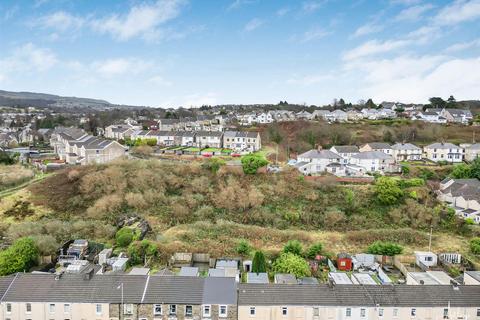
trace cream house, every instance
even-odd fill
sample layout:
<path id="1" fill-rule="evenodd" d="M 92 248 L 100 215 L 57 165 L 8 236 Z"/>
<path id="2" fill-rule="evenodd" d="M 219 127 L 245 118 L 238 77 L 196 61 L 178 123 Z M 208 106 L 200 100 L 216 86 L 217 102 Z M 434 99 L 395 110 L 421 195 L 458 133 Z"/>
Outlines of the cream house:
<path id="1" fill-rule="evenodd" d="M 392 155 L 396 161 L 412 161 L 421 160 L 422 158 L 422 149 L 410 143 L 396 143 L 391 147 L 392 151 Z"/>
<path id="2" fill-rule="evenodd" d="M 238 303 L 238 320 L 245 320 L 292 320 L 296 319 L 315 320 L 329 319 L 336 320 L 383 320 L 426 319 L 432 320 L 443 319 L 478 319 L 480 315 L 480 306 L 477 295 L 480 289 L 471 289 L 477 286 L 464 286 L 460 288 L 456 288 L 450 285 L 424 286 L 401 286 L 389 287 L 374 285 L 301 285 L 245 284 L 240 285 Z"/>
<path id="3" fill-rule="evenodd" d="M 464 151 L 465 149 L 465 160 L 470 162 L 475 160 L 480 154 L 480 143 L 477 143 L 473 144 L 465 146 Z"/>
<path id="4" fill-rule="evenodd" d="M 463 161 L 463 156 L 464 152 L 462 148 L 454 144 L 450 143 L 446 143 L 442 142 L 443 143 L 434 143 L 424 147 L 424 154 L 426 158 L 430 160 L 435 162 L 444 161 L 452 163 L 459 163 Z"/>
<path id="5" fill-rule="evenodd" d="M 257 151 L 261 149 L 261 140 L 259 132 L 241 131 L 226 131 L 223 136 L 223 147 L 231 149 L 237 151 L 244 151 L 253 152 Z"/>
<path id="6" fill-rule="evenodd" d="M 107 163 L 125 155 L 126 154 L 126 150 L 121 144 L 116 141 L 103 139 L 91 136 L 88 136 L 81 140 L 71 141 L 67 141 L 65 145 L 65 161 L 69 164 L 79 164 L 83 165 Z"/>

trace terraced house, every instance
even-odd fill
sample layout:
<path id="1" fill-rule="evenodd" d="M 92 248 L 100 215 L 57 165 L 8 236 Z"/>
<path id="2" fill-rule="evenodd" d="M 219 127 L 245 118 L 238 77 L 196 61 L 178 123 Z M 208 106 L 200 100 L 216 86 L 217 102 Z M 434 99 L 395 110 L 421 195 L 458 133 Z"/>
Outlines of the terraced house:
<path id="1" fill-rule="evenodd" d="M 0 291 L 1 299 L 0 320 L 47 320 L 51 319 L 60 320 L 142 320 L 191 319 L 232 320 L 237 319 L 237 294 L 235 278 L 211 278 L 168 276 L 101 275 L 91 275 L 66 274 L 59 277 L 53 274 L 30 274 L 21 273 L 11 276 L 0 278 Z"/>

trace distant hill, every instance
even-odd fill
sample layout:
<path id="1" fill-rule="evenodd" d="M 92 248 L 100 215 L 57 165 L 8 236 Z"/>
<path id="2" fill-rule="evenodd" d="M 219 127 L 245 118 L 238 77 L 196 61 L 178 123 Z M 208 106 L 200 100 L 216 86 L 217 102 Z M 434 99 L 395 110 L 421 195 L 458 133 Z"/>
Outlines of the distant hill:
<path id="1" fill-rule="evenodd" d="M 70 97 L 66 97 L 55 95 L 42 93 L 22 92 L 13 92 L 0 90 L 0 106 L 15 107 L 37 107 L 78 108 L 84 108 L 101 109 L 125 107 L 126 108 L 135 106 L 119 105 L 112 104 L 107 101 L 103 100 L 87 98 Z"/>

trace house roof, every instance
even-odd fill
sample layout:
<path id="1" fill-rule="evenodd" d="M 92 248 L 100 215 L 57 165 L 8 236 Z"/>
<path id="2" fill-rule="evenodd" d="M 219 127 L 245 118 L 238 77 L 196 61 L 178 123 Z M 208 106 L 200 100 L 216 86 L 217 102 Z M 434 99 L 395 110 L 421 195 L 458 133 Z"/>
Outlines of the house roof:
<path id="1" fill-rule="evenodd" d="M 449 285 L 422 286 L 378 285 L 339 285 L 329 286 L 325 284 L 304 286 L 300 285 L 256 284 L 240 284 L 239 289 L 239 295 L 238 302 L 240 306 L 245 305 L 302 305 L 325 306 L 369 306 L 418 307 L 446 306 L 450 304 L 453 307 L 477 307 L 480 300 L 480 286 L 460 286 L 456 289 Z"/>
<path id="2" fill-rule="evenodd" d="M 321 150 L 313 149 L 297 156 L 299 157 L 296 158 L 301 158 L 320 159 L 341 159 L 341 156 L 329 150 Z"/>
<path id="3" fill-rule="evenodd" d="M 181 267 L 179 275 L 180 276 L 194 277 L 198 276 L 198 273 L 199 271 L 197 267 Z"/>
<path id="4" fill-rule="evenodd" d="M 367 143 L 361 147 L 368 145 L 373 149 L 389 149 L 391 148 L 390 144 L 382 142 L 370 142 L 372 143 Z"/>
<path id="5" fill-rule="evenodd" d="M 433 149 L 449 149 L 456 148 L 454 149 L 460 148 L 460 147 L 454 144 L 450 143 L 445 143 L 441 142 L 443 143 L 434 143 L 427 146 L 424 148 Z"/>
<path id="6" fill-rule="evenodd" d="M 357 153 L 359 152 L 359 148 L 357 146 L 351 145 L 341 145 L 339 146 L 333 146 L 329 149 L 331 150 L 334 149 L 339 153 Z"/>
<path id="7" fill-rule="evenodd" d="M 362 152 L 352 155 L 352 158 L 361 159 L 392 159 L 392 157 L 381 151 L 369 151 L 365 152 Z"/>
<path id="8" fill-rule="evenodd" d="M 233 137 L 231 138 L 240 137 L 253 138 L 257 138 L 259 133 L 258 132 L 248 131 L 225 131 L 224 133 L 224 137 Z"/>
<path id="9" fill-rule="evenodd" d="M 162 125 L 168 125 L 180 123 L 180 120 L 178 119 L 170 119 L 164 118 L 166 119 L 159 119 L 158 122 Z"/>
<path id="10" fill-rule="evenodd" d="M 397 143 L 392 146 L 393 151 L 394 150 L 420 150 L 422 149 L 410 143 Z"/>
<path id="11" fill-rule="evenodd" d="M 223 133 L 224 132 L 216 131 L 196 131 L 196 135 L 202 137 L 200 136 L 213 137 L 222 137 Z"/>
<path id="12" fill-rule="evenodd" d="M 480 282 L 480 271 L 465 271 L 466 275 L 467 274 L 474 279 L 479 282 Z"/>

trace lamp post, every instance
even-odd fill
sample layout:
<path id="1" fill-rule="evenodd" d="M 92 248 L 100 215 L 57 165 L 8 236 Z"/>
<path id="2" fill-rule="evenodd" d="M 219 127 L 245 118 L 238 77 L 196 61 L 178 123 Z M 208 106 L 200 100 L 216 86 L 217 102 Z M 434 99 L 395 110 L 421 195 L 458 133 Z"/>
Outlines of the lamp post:
<path id="1" fill-rule="evenodd" d="M 123 282 L 117 287 L 117 291 L 119 288 L 121 291 L 121 298 L 120 313 L 120 317 L 118 318 L 122 319 L 124 318 L 123 315 L 124 296 L 124 286 Z"/>

